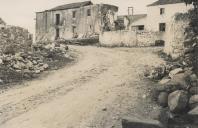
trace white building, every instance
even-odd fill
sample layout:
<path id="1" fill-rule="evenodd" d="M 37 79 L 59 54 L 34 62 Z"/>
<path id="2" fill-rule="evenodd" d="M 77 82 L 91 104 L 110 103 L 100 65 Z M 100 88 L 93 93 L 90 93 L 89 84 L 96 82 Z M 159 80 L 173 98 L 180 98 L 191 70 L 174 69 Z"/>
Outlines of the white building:
<path id="1" fill-rule="evenodd" d="M 122 16 L 118 16 L 118 21 L 125 25 L 125 30 L 123 31 L 113 32 L 109 32 L 102 35 L 100 39 L 103 44 L 116 44 L 116 45 L 124 43 L 128 46 L 142 46 L 161 45 L 165 45 L 164 50 L 167 54 L 177 53 L 179 55 L 181 52 L 183 48 L 183 43 L 185 39 L 185 29 L 188 24 L 188 18 L 187 20 L 183 19 L 184 20 L 180 21 L 175 20 L 175 15 L 178 13 L 184 13 L 189 12 L 187 11 L 193 7 L 193 6 L 186 5 L 183 1 L 184 0 L 159 0 L 147 6 L 147 14 L 140 14 L 136 15 L 130 14 Z"/>
<path id="2" fill-rule="evenodd" d="M 184 13 L 188 11 L 191 7 L 192 6 L 186 6 L 182 0 L 159 0 L 147 6 L 148 7 L 147 10 L 148 10 L 147 19 L 146 29 L 149 30 L 154 31 L 165 32 L 169 29 L 171 21 L 172 21 L 175 15 L 175 14 L 180 13 Z"/>
<path id="3" fill-rule="evenodd" d="M 188 11 L 193 6 L 186 6 L 182 0 L 159 0 L 147 6 L 147 14 L 142 14 L 129 16 L 125 16 L 124 21 L 127 30 L 143 30 L 156 32 L 160 32 L 161 34 L 161 39 L 164 40 L 165 40 L 168 33 L 167 31 L 170 29 L 171 23 L 174 18 L 175 14 L 180 13 L 184 13 Z"/>

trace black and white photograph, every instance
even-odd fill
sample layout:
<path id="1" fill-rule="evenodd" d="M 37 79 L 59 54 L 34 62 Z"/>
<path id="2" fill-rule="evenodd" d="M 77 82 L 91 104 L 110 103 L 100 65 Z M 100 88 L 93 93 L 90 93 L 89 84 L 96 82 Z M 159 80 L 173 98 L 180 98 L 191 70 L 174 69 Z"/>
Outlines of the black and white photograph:
<path id="1" fill-rule="evenodd" d="M 0 0 L 0 128 L 198 128 L 198 0 Z"/>

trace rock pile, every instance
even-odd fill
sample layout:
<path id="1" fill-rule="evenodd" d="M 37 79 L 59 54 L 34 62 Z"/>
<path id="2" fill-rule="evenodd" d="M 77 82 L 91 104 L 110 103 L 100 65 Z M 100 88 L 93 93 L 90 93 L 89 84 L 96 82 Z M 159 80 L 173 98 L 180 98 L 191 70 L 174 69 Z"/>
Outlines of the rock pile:
<path id="1" fill-rule="evenodd" d="M 187 67 L 183 64 L 174 62 L 176 63 L 170 63 L 166 65 L 161 66 L 152 70 L 149 75 L 147 72 L 147 77 L 158 81 L 158 86 L 154 89 L 153 93 L 153 97 L 163 108 L 167 108 L 170 113 L 168 118 L 177 124 L 178 123 L 178 118 L 184 122 L 190 125 L 194 124 L 198 125 L 198 79 L 197 74 L 193 73 L 193 69 L 189 67 Z"/>
<path id="2" fill-rule="evenodd" d="M 60 42 L 49 42 L 33 44 L 32 35 L 26 29 L 19 27 L 6 25 L 6 24 L 1 18 L 0 21 L 0 86 L 9 83 L 19 82 L 25 79 L 29 79 L 37 77 L 38 75 L 39 74 L 48 69 L 56 69 L 60 68 L 66 64 L 70 59 L 67 51 L 68 47 Z"/>
<path id="3" fill-rule="evenodd" d="M 0 51 L 7 52 L 15 53 L 16 52 L 21 52 L 21 51 L 23 52 L 24 50 L 29 51 L 33 42 L 32 38 L 32 34 L 29 33 L 28 30 L 25 29 L 20 27 L 7 25 L 0 25 Z"/>
<path id="4" fill-rule="evenodd" d="M 67 54 L 68 47 L 62 44 L 56 45 L 56 43 L 50 43 L 52 44 L 44 45 L 39 44 L 33 45 L 33 50 L 26 52 L 18 52 L 13 54 L 9 54 L 1 53 L 0 56 L 0 64 L 3 68 L 4 67 L 0 72 L 0 79 L 2 82 L 3 83 L 9 83 L 15 81 L 13 78 L 14 76 L 10 73 L 8 73 L 9 72 L 14 72 L 16 79 L 18 75 L 19 77 L 20 75 L 20 79 L 30 79 L 35 77 L 39 74 L 47 70 L 48 69 L 53 69 L 51 68 L 55 66 L 51 64 L 59 65 L 55 64 L 55 60 L 56 62 L 61 61 L 59 62 L 63 61 L 69 57 L 68 52 Z M 5 68 L 8 72 L 4 72 L 3 71 Z M 6 73 L 8 74 L 6 75 L 5 75 Z"/>

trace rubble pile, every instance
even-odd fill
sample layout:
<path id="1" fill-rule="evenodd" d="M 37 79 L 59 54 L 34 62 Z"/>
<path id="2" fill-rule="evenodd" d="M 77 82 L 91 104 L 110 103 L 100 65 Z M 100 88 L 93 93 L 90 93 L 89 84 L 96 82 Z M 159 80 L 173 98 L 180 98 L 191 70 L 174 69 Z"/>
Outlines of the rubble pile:
<path id="1" fill-rule="evenodd" d="M 32 35 L 26 29 L 19 27 L 7 25 L 6 24 L 0 17 L 0 87 L 4 87 L 4 85 L 30 79 L 35 78 L 41 73 L 47 70 L 54 69 L 58 69 L 62 67 L 68 62 L 71 60 L 71 59 L 67 52 L 68 48 L 64 43 L 58 42 L 44 42 L 33 44 Z"/>
<path id="2" fill-rule="evenodd" d="M 5 54 L 10 53 L 12 54 L 16 52 L 20 52 L 29 51 L 33 42 L 32 38 L 32 34 L 29 33 L 28 30 L 24 29 L 20 27 L 5 25 L 4 26 L 0 26 L 0 49 L 1 51 L 7 53 Z"/>
<path id="3" fill-rule="evenodd" d="M 156 81 L 158 82 L 157 86 L 153 91 L 153 98 L 162 108 L 166 109 L 168 123 L 166 124 L 171 124 L 177 126 L 181 126 L 183 125 L 191 127 L 196 126 L 198 125 L 197 118 L 198 120 L 198 79 L 197 75 L 193 72 L 195 70 L 191 67 L 187 67 L 185 63 L 179 62 L 167 62 L 167 64 L 166 65 L 162 65 L 156 68 L 152 69 L 149 73 L 147 71 L 145 74 L 146 77 Z M 170 128 L 172 128 L 171 125 Z"/>
<path id="4" fill-rule="evenodd" d="M 33 45 L 33 49 L 31 51 L 25 52 L 19 52 L 12 54 L 7 54 L 1 53 L 0 56 L 0 65 L 4 67 L 8 70 L 8 72 L 14 72 L 14 74 L 12 74 L 8 73 L 6 76 L 4 71 L 3 73 L 1 69 L 0 74 L 0 81 L 2 81 L 2 84 L 8 83 L 15 82 L 19 81 L 23 79 L 30 79 L 36 77 L 37 77 L 37 75 L 47 70 L 48 69 L 53 69 L 54 65 L 59 66 L 55 68 L 57 69 L 60 68 L 60 64 L 59 65 L 56 63 L 61 63 L 61 61 L 68 61 L 69 56 L 67 53 L 68 47 L 64 45 L 61 44 L 57 45 L 54 43 L 50 43 L 52 44 L 45 45 L 37 44 Z M 16 80 L 15 76 L 18 77 L 20 77 Z M 5 74 L 4 75 L 1 75 L 1 74 Z M 10 78 L 5 78 L 8 77 Z"/>

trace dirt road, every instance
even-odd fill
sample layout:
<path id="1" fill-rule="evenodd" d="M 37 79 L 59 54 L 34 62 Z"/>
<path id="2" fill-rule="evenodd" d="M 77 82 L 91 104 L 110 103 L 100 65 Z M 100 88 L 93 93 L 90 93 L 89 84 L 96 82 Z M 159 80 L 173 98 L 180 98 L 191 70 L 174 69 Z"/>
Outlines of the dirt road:
<path id="1" fill-rule="evenodd" d="M 120 120 L 122 116 L 142 116 L 146 115 L 148 111 L 156 108 L 153 106 L 145 105 L 141 105 L 142 101 L 147 99 L 147 90 L 144 89 L 147 83 L 141 78 L 146 65 L 151 66 L 159 65 L 164 62 L 156 55 L 152 52 L 158 48 L 116 48 L 112 49 L 104 48 L 99 48 L 88 46 L 83 47 L 77 46 L 70 46 L 70 49 L 74 52 L 78 54 L 77 61 L 73 64 L 68 65 L 63 69 L 56 71 L 50 72 L 50 74 L 37 80 L 27 82 L 22 86 L 20 86 L 1 92 L 0 97 L 0 128 L 116 128 L 120 128 Z"/>

